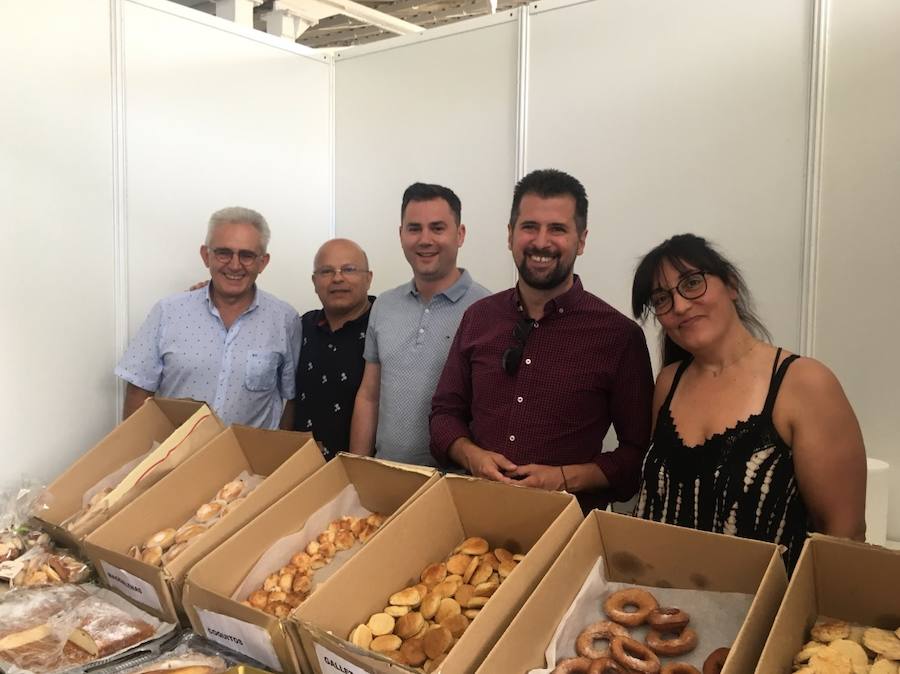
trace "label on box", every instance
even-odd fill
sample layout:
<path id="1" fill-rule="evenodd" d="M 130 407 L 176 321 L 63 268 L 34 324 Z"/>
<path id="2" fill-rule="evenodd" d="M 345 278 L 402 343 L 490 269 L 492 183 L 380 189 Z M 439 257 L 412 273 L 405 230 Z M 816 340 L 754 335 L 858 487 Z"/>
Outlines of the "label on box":
<path id="1" fill-rule="evenodd" d="M 323 674 L 369 674 L 368 671 L 342 658 L 315 641 L 314 645 L 318 661 Z"/>
<path id="2" fill-rule="evenodd" d="M 197 613 L 206 634 L 207 638 L 232 650 L 237 651 L 265 665 L 272 670 L 281 672 L 283 669 L 272 643 L 271 637 L 267 630 L 262 627 L 245 622 L 229 616 L 198 608 Z"/>
<path id="3" fill-rule="evenodd" d="M 146 581 L 122 569 L 112 565 L 104 560 L 99 560 L 105 573 L 110 588 L 117 590 L 130 599 L 158 611 L 162 611 L 160 599 L 154 587 Z"/>

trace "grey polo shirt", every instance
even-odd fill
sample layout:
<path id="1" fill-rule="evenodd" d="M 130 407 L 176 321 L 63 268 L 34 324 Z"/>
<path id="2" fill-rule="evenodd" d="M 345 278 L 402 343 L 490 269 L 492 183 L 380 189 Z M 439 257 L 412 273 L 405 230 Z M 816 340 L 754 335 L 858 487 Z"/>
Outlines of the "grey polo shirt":
<path id="1" fill-rule="evenodd" d="M 364 355 L 365 361 L 381 364 L 379 409 L 376 439 L 376 457 L 415 464 L 435 466 L 436 462 L 430 453 L 429 420 L 431 401 L 459 323 L 466 309 L 475 302 L 491 294 L 487 289 L 475 282 L 465 269 L 455 284 L 424 302 L 411 281 L 379 295 L 371 311 L 366 337 Z"/>

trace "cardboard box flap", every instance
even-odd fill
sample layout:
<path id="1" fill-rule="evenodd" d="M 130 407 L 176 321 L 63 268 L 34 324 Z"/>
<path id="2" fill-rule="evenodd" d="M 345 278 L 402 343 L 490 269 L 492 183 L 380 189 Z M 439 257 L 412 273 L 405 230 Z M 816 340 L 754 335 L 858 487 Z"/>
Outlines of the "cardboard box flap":
<path id="1" fill-rule="evenodd" d="M 75 511 L 81 508 L 83 494 L 105 476 L 114 472 L 127 462 L 149 452 L 154 441 L 161 443 L 203 404 L 196 401 L 148 398 L 142 406 L 126 420 L 119 424 L 92 449 L 81 456 L 48 486 L 48 507 L 40 515 L 40 519 L 51 524 L 59 524 Z M 130 441 L 135 437 L 146 437 L 146 446 Z"/>

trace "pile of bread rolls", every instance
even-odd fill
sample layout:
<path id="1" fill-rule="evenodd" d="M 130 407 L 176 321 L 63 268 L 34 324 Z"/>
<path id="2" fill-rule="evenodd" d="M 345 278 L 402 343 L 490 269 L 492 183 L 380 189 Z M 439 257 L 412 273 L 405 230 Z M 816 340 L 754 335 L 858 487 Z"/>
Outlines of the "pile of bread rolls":
<path id="1" fill-rule="evenodd" d="M 473 537 L 463 541 L 445 561 L 430 564 L 422 570 L 419 583 L 405 588 L 391 595 L 383 611 L 372 615 L 367 622 L 354 627 L 347 639 L 356 646 L 379 653 L 399 663 L 421 669 L 427 673 L 435 670 L 483 607 L 524 556 L 501 548 L 491 549 L 485 538 Z"/>
<path id="2" fill-rule="evenodd" d="M 201 505 L 190 519 L 178 528 L 167 528 L 154 533 L 141 544 L 132 546 L 128 551 L 129 555 L 151 565 L 160 566 L 171 562 L 188 547 L 195 538 L 204 533 L 221 519 L 241 505 L 253 488 L 242 479 L 238 478 L 227 483 L 219 490 L 214 499 Z"/>
<path id="3" fill-rule="evenodd" d="M 900 670 L 900 627 L 894 631 L 851 624 L 845 621 L 822 617 L 810 630 L 811 640 L 803 646 L 794 658 L 794 669 L 797 674 L 898 674 Z"/>
<path id="4" fill-rule="evenodd" d="M 304 549 L 294 554 L 288 563 L 268 576 L 261 587 L 253 591 L 242 603 L 280 618 L 285 618 L 313 591 L 313 578 L 316 571 L 331 563 L 338 552 L 349 549 L 358 542 L 365 542 L 385 521 L 385 516 L 379 513 L 373 513 L 365 517 L 344 516 L 332 521 L 325 530 L 307 544 Z"/>

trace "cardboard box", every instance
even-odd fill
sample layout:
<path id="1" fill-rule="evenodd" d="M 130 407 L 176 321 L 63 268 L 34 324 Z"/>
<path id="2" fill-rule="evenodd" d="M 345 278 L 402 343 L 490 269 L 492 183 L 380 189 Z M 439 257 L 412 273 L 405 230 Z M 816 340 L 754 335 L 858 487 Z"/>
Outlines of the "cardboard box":
<path id="1" fill-rule="evenodd" d="M 561 620 L 574 600 L 597 559 L 602 555 L 607 580 L 650 586 L 746 593 L 756 595 L 735 641 L 723 674 L 745 674 L 754 668 L 787 585 L 786 573 L 778 548 L 773 544 L 693 530 L 596 510 L 589 515 L 488 656 L 477 670 L 478 674 L 517 674 L 545 666 L 545 651 Z"/>
<path id="2" fill-rule="evenodd" d="M 82 508 L 84 494 L 104 478 L 148 452 L 154 442 L 162 444 L 178 430 L 189 431 L 188 440 L 182 448 L 192 452 L 204 445 L 224 429 L 220 420 L 202 402 L 151 397 L 135 412 L 117 426 L 102 440 L 78 459 L 47 488 L 48 508 L 36 516 L 39 525 L 64 546 L 80 551 L 83 538 L 91 531 L 84 531 L 74 534 L 62 526 L 63 522 Z M 202 409 L 206 410 L 203 420 L 192 429 L 182 428 L 194 414 Z M 123 502 L 107 514 L 112 514 L 127 503 Z M 148 488 L 152 484 L 145 484 L 142 489 Z"/>
<path id="3" fill-rule="evenodd" d="M 380 536 L 338 572 L 329 583 L 300 606 L 292 617 L 293 637 L 300 643 L 315 674 L 343 672 L 386 672 L 412 671 L 354 647 L 345 639 L 353 628 L 384 608 L 391 594 L 419 582 L 421 572 L 428 564 L 442 561 L 468 536 L 483 536 L 492 548 L 503 547 L 515 553 L 527 553 L 524 559 L 499 587 L 448 654 L 441 667 L 442 674 L 460 674 L 474 671 L 576 530 L 583 517 L 575 496 L 448 474 L 389 524 Z"/>
<path id="4" fill-rule="evenodd" d="M 311 434 L 260 429 L 234 425 L 225 430 L 204 447 L 88 536 L 83 546 L 104 584 L 168 622 L 177 622 L 182 612 L 181 597 L 183 582 L 188 570 L 227 538 L 324 465 L 325 461 Z M 212 500 L 223 485 L 244 472 L 265 477 L 238 508 L 195 539 L 172 563 L 163 568 L 145 563 L 128 555 L 128 550 L 162 529 L 181 526 L 193 516 L 199 506 Z"/>
<path id="5" fill-rule="evenodd" d="M 352 548 L 357 556 L 380 538 L 388 523 L 439 478 L 433 469 L 395 463 L 340 453 L 302 484 L 291 491 L 189 570 L 185 584 L 183 602 L 194 631 L 260 662 L 277 671 L 292 672 L 307 671 L 304 658 L 292 645 L 286 630 L 286 621 L 242 604 L 232 596 L 259 558 L 278 540 L 303 528 L 309 516 L 333 500 L 349 485 L 354 485 L 365 508 L 389 516 L 385 524 L 363 545 Z M 332 583 L 329 578 L 310 597 L 314 597 Z"/>
<path id="6" fill-rule="evenodd" d="M 821 535 L 814 534 L 805 544 L 755 671 L 759 674 L 791 673 L 794 656 L 809 639 L 809 630 L 820 615 L 868 626 L 894 630 L 900 627 L 900 551 Z"/>

